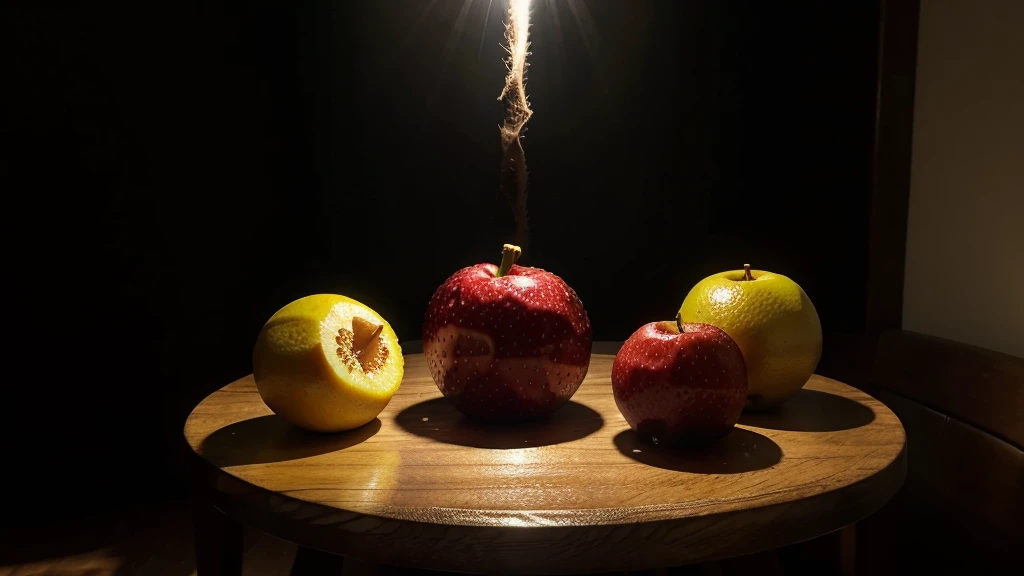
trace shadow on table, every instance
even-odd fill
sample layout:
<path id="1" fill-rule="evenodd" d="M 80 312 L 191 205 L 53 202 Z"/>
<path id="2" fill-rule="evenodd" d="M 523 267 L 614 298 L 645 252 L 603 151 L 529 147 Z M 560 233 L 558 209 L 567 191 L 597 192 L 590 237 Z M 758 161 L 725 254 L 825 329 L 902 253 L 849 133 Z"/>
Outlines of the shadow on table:
<path id="1" fill-rule="evenodd" d="M 262 464 L 292 460 L 334 452 L 359 444 L 376 434 L 381 426 L 380 420 L 376 419 L 356 429 L 337 433 L 319 433 L 306 431 L 291 425 L 276 415 L 267 415 L 238 422 L 217 430 L 201 443 L 199 454 L 220 468 L 251 464 Z"/>
<path id="2" fill-rule="evenodd" d="M 435 398 L 411 406 L 401 411 L 395 418 L 397 424 L 409 433 L 446 443 L 488 449 L 510 449 L 532 447 L 562 443 L 583 438 L 601 429 L 604 423 L 602 416 L 594 410 L 573 401 L 569 402 L 545 419 L 522 423 L 506 424 L 490 424 L 469 419 L 456 410 L 445 398 Z"/>
<path id="3" fill-rule="evenodd" d="M 627 429 L 615 436 L 614 444 L 622 454 L 643 464 L 669 470 L 705 474 L 730 474 L 748 472 L 769 468 L 780 461 L 782 457 L 782 450 L 774 441 L 760 434 L 741 428 L 734 428 L 724 437 L 712 446 L 702 449 L 676 449 L 659 447 L 641 439 L 633 430 Z"/>
<path id="4" fill-rule="evenodd" d="M 856 428 L 871 423 L 875 417 L 874 412 L 869 408 L 855 401 L 828 392 L 806 389 L 802 389 L 798 394 L 776 409 L 760 412 L 744 412 L 739 420 L 739 424 L 761 428 L 778 430 L 816 432 L 837 431 Z"/>

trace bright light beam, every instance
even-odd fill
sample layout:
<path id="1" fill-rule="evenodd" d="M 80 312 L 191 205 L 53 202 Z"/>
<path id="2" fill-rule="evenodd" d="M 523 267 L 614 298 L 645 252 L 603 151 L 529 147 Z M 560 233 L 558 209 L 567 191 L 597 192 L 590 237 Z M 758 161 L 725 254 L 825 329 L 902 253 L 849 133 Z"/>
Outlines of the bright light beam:
<path id="1" fill-rule="evenodd" d="M 504 88 L 498 99 L 505 100 L 507 107 L 505 124 L 502 128 L 502 147 L 507 148 L 519 135 L 523 127 L 532 115 L 525 89 L 525 77 L 529 44 L 530 11 L 530 0 L 510 0 L 509 17 L 505 32 L 508 56 L 506 60 L 508 71 Z"/>
<path id="2" fill-rule="evenodd" d="M 525 251 L 528 240 L 528 231 L 526 205 L 526 194 L 527 172 L 524 152 L 520 139 L 524 127 L 532 115 L 525 87 L 525 79 L 529 50 L 530 0 L 510 0 L 508 18 L 505 29 L 506 49 L 508 53 L 506 60 L 507 74 L 504 87 L 498 99 L 504 102 L 506 108 L 504 123 L 500 128 L 503 155 L 502 164 L 502 186 L 513 207 L 516 224 L 516 243 Z"/>

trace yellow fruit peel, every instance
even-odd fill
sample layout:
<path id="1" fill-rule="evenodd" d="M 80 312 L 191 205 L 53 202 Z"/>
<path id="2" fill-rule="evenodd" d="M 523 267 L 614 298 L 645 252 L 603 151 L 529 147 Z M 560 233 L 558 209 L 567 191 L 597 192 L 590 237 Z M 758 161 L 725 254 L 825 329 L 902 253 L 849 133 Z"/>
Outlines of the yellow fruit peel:
<path id="1" fill-rule="evenodd" d="M 339 295 L 321 294 L 299 299 L 284 307 L 272 316 L 259 335 L 253 354 L 253 374 L 261 397 L 271 410 L 294 425 L 314 431 L 329 432 L 352 429 L 370 422 L 383 410 L 400 385 L 404 374 L 404 361 L 397 337 L 389 324 L 373 310 L 358 301 Z M 352 336 L 342 345 L 345 330 Z"/>
<path id="2" fill-rule="evenodd" d="M 751 270 L 752 280 L 744 280 L 744 269 L 711 275 L 693 287 L 678 311 L 682 322 L 700 322 L 714 325 L 726 332 L 739 346 L 747 364 L 750 402 L 748 408 L 766 408 L 779 405 L 799 391 L 817 367 L 822 348 L 821 326 L 813 303 L 799 285 L 784 275 L 758 270 Z"/>

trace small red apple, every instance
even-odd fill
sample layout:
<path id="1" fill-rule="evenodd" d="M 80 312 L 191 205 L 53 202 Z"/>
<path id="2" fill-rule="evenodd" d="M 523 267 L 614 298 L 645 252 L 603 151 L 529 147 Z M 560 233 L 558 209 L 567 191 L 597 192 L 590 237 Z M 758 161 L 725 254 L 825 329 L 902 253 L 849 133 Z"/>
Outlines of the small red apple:
<path id="1" fill-rule="evenodd" d="M 460 269 L 437 289 L 429 302 L 423 325 L 424 354 L 433 379 L 444 396 L 460 411 L 468 416 L 491 421 L 524 421 L 546 416 L 564 405 L 578 389 L 588 371 L 591 354 L 592 332 L 587 314 L 577 294 L 557 275 L 541 269 L 514 265 L 521 251 L 517 246 L 504 245 L 501 266 L 484 263 Z"/>
<path id="2" fill-rule="evenodd" d="M 739 419 L 744 406 L 748 386 L 746 368 L 740 348 L 725 332 L 711 325 L 698 323 L 682 323 L 677 320 L 646 324 L 631 335 L 616 355 L 612 369 L 612 388 L 617 407 L 638 436 L 658 446 L 702 447 L 712 444 L 730 431 Z"/>

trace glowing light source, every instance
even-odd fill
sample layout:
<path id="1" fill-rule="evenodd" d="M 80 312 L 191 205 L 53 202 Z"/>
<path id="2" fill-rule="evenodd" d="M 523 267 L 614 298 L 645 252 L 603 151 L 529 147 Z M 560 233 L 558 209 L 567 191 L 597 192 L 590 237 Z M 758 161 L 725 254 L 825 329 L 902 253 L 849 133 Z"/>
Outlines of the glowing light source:
<path id="1" fill-rule="evenodd" d="M 532 114 L 525 88 L 525 76 L 529 51 L 530 0 L 510 0 L 508 21 L 505 30 L 506 48 L 508 55 L 506 62 L 508 70 L 504 87 L 498 99 L 505 101 L 507 105 L 505 123 L 501 129 L 503 148 L 508 148 L 520 135 L 522 129 Z"/>

